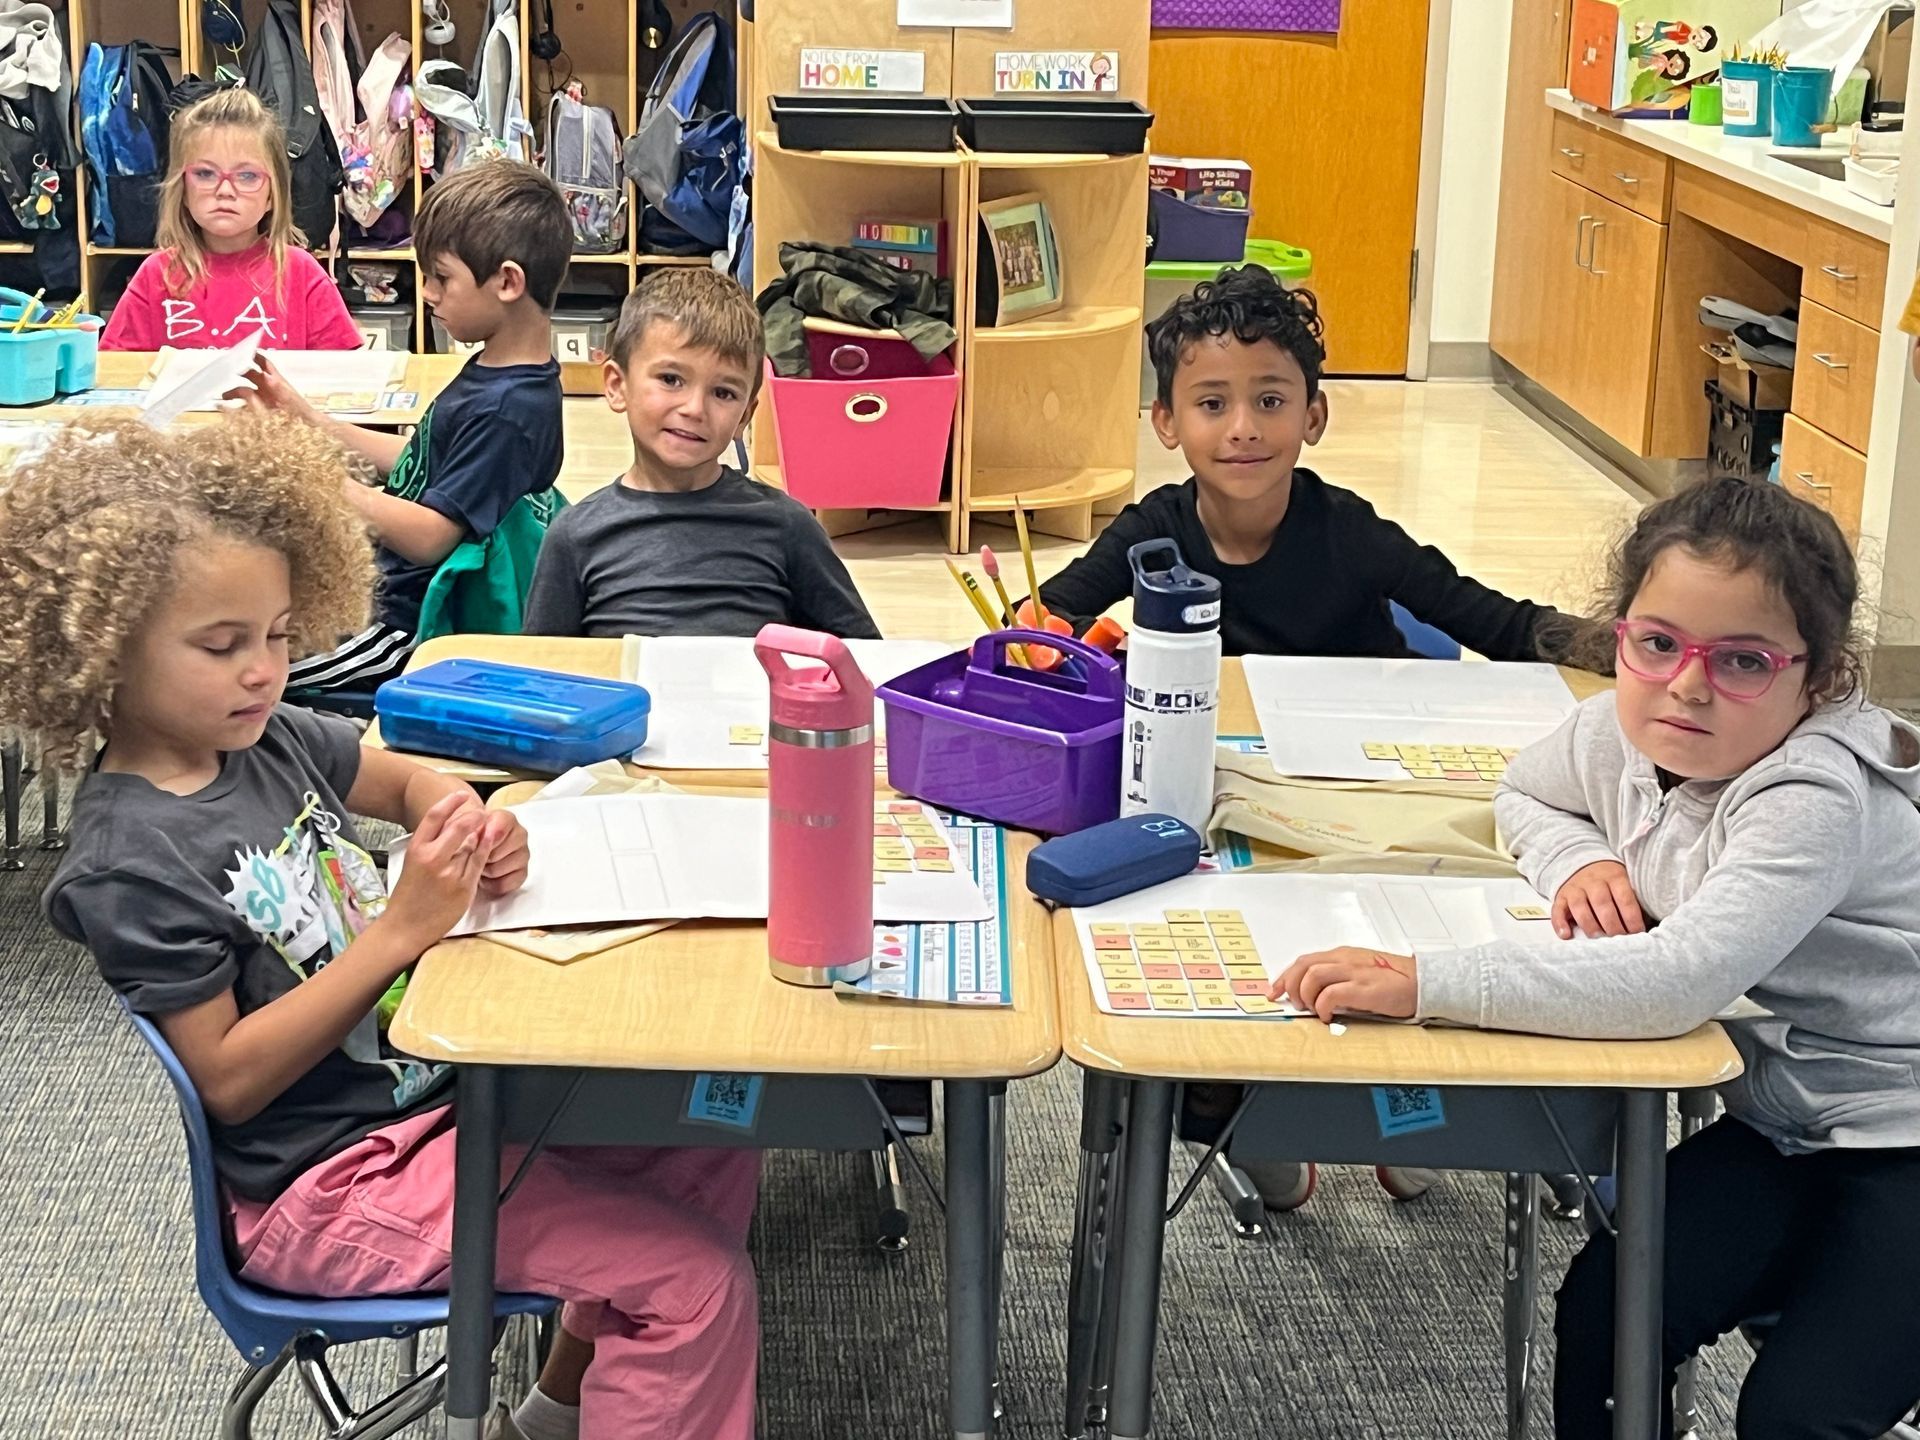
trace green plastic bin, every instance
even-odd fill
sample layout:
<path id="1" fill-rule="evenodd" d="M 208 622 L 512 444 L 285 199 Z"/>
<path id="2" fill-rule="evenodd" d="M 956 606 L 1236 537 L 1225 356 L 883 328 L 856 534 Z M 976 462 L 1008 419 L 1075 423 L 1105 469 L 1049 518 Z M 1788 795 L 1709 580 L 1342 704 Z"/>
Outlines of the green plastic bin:
<path id="1" fill-rule="evenodd" d="M 1175 301 L 1231 266 L 1210 262 L 1166 261 L 1147 264 L 1143 315 L 1149 323 L 1158 318 Z M 1262 266 L 1289 288 L 1303 287 L 1312 277 L 1312 256 L 1308 250 L 1279 241 L 1252 239 L 1246 243 L 1242 264 Z M 1157 380 L 1143 343 L 1141 378 L 1141 409 L 1150 408 L 1157 395 Z"/>

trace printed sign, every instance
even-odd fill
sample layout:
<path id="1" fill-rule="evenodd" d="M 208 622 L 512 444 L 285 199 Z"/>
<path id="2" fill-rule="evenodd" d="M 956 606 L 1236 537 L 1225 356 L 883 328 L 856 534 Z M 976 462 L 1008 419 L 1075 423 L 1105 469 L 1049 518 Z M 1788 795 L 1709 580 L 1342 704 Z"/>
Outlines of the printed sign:
<path id="1" fill-rule="evenodd" d="M 922 94 L 925 88 L 925 54 L 919 51 L 803 48 L 800 59 L 800 89 L 810 92 L 884 92 Z"/>
<path id="2" fill-rule="evenodd" d="M 897 0 L 897 24 L 901 26 L 918 26 L 1010 29 L 1014 23 L 1014 0 Z"/>
<path id="3" fill-rule="evenodd" d="M 756 1124 L 764 1082 L 764 1076 L 723 1073 L 701 1073 L 693 1076 L 690 1085 L 686 1119 L 690 1123 L 751 1132 Z"/>
<path id="4" fill-rule="evenodd" d="M 1433 1087 L 1377 1086 L 1371 1092 L 1382 1139 L 1442 1128 L 1447 1124 L 1441 1091 Z"/>
<path id="5" fill-rule="evenodd" d="M 1119 54 L 1114 51 L 1029 51 L 1025 52 L 999 52 L 996 56 L 995 93 L 1040 93 L 1044 94 L 1117 93 L 1119 81 Z"/>

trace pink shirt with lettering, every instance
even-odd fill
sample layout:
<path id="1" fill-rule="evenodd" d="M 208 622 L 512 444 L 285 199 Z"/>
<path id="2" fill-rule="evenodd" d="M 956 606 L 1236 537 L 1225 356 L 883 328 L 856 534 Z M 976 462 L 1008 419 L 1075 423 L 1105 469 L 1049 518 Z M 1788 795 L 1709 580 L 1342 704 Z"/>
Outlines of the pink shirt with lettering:
<path id="1" fill-rule="evenodd" d="M 121 300 L 114 307 L 100 342 L 101 349 L 143 351 L 173 348 L 219 348 L 231 346 L 257 330 L 268 348 L 299 350 L 354 349 L 364 344 L 336 285 L 308 251 L 290 248 L 283 282 L 277 286 L 265 241 L 238 254 L 209 254 L 207 275 L 179 296 L 170 291 L 165 272 L 170 252 L 157 252 L 144 259 Z"/>

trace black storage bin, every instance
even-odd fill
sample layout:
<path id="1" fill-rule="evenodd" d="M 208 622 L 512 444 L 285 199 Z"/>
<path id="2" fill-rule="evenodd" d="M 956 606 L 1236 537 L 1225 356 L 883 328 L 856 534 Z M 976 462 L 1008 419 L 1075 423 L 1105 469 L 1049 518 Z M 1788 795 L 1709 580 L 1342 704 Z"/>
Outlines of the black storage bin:
<path id="1" fill-rule="evenodd" d="M 1782 438 L 1787 409 L 1765 409 L 1743 402 L 1723 389 L 1717 381 L 1707 381 L 1705 390 L 1711 409 L 1711 425 L 1708 443 L 1710 471 L 1714 477 L 1730 476 L 1750 481 L 1766 481 L 1775 457 L 1773 451 Z"/>
<path id="2" fill-rule="evenodd" d="M 961 137 L 972 150 L 991 153 L 1054 153 L 1133 154 L 1145 152 L 1147 134 L 1155 117 L 1137 101 L 1087 97 L 1051 100 L 1028 98 L 964 98 L 958 101 Z"/>
<path id="3" fill-rule="evenodd" d="M 954 149 L 958 112 L 952 100 L 941 98 L 884 98 L 864 96 L 770 96 L 769 106 L 781 148 L 791 150 L 939 151 Z"/>

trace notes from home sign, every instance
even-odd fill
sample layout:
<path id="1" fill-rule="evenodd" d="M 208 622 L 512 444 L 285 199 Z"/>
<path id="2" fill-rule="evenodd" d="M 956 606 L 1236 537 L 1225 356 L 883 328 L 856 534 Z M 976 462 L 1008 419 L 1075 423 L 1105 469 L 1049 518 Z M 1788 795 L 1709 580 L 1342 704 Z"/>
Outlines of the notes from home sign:
<path id="1" fill-rule="evenodd" d="M 1223 29 L 1339 33 L 1342 0 L 1153 0 L 1152 24 L 1158 28 Z"/>

